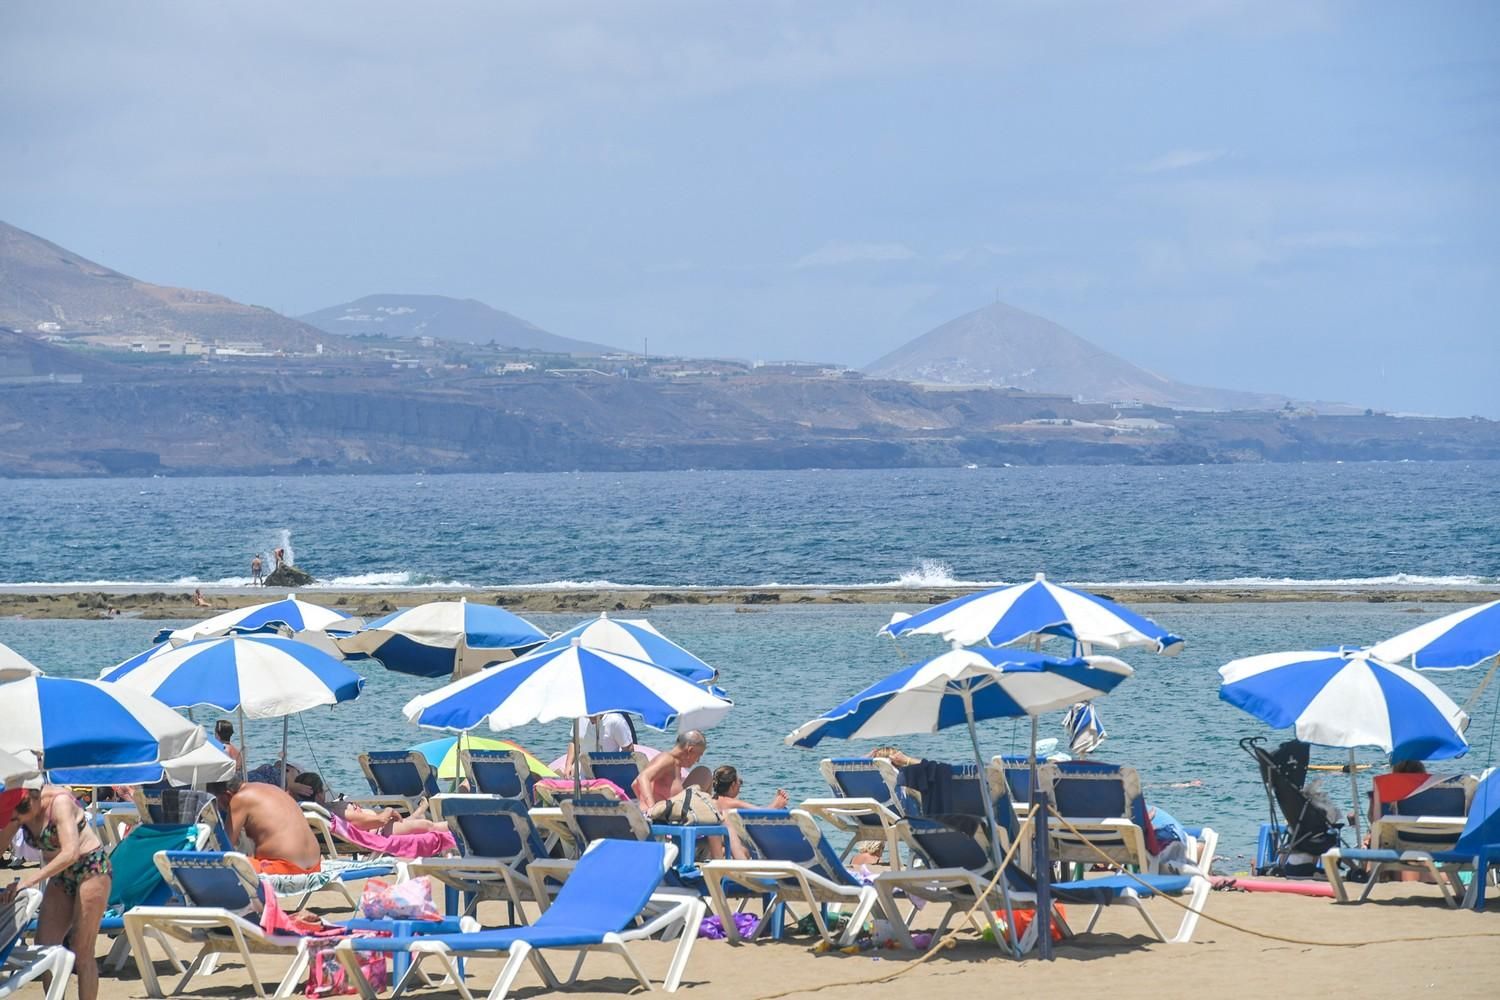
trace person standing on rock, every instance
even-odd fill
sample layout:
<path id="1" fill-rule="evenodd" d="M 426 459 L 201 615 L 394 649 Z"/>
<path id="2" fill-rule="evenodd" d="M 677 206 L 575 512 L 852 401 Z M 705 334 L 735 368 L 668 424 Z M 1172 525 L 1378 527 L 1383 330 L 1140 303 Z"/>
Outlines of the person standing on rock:
<path id="1" fill-rule="evenodd" d="M 263 586 L 262 570 L 263 564 L 259 554 L 253 554 L 250 566 L 252 575 L 252 585 Z"/>
<path id="2" fill-rule="evenodd" d="M 273 550 L 273 555 L 275 563 L 275 569 L 280 570 L 285 563 L 285 551 L 283 547 L 278 547 Z"/>

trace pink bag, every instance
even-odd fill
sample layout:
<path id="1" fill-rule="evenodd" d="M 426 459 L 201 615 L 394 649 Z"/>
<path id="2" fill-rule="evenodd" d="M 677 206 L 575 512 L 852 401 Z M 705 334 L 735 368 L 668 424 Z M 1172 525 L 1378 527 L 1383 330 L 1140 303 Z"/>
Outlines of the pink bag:
<path id="1" fill-rule="evenodd" d="M 332 947 L 313 951 L 304 993 L 307 998 L 321 998 L 329 996 L 358 993 L 357 988 L 349 981 L 345 968 L 335 959 Z M 384 992 L 390 985 L 386 955 L 375 952 L 356 952 L 361 971 L 376 993 Z M 387 932 L 372 934 L 356 934 L 356 936 L 373 936 L 388 937 Z"/>
<path id="2" fill-rule="evenodd" d="M 434 903 L 430 879 L 416 878 L 393 884 L 377 878 L 366 879 L 359 906 L 364 918 L 374 920 L 383 919 L 436 921 L 442 919 Z"/>

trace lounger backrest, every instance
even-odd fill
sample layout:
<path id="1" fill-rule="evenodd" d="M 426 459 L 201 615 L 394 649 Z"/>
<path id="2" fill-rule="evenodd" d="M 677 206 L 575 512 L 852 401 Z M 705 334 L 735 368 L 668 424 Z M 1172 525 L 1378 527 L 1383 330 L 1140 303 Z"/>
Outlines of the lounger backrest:
<path id="1" fill-rule="evenodd" d="M 1408 816 L 1447 816 L 1452 817 L 1467 816 L 1475 784 L 1474 779 L 1460 775 L 1451 777 L 1393 803 L 1382 803 L 1381 810 L 1383 815 Z"/>
<path id="2" fill-rule="evenodd" d="M 254 881 L 253 887 L 247 880 L 245 873 L 249 861 L 242 855 L 231 853 L 184 851 L 160 851 L 155 856 L 155 862 L 164 879 L 180 894 L 189 906 L 223 909 L 236 914 L 244 914 L 257 910 L 263 899 L 263 892 L 259 882 L 251 872 L 249 879 Z"/>
<path id="3" fill-rule="evenodd" d="M 555 899 L 533 926 L 536 933 L 543 934 L 552 928 L 562 928 L 575 933 L 584 930 L 613 934 L 626 929 L 640 913 L 660 885 L 669 861 L 668 846 L 660 843 L 616 840 L 594 842 L 581 857 Z"/>
<path id="4" fill-rule="evenodd" d="M 187 824 L 198 824 L 206 830 L 208 835 L 199 839 L 206 846 L 223 850 L 232 848 L 214 797 L 206 792 L 175 788 L 163 783 L 150 786 L 142 786 L 137 793 L 137 804 L 145 821 L 151 825 L 169 827 Z"/>
<path id="5" fill-rule="evenodd" d="M 981 842 L 974 837 L 939 821 L 919 817 L 902 821 L 902 835 L 914 852 L 931 868 L 959 868 L 982 874 L 992 871 L 993 860 Z"/>
<path id="6" fill-rule="evenodd" d="M 527 862 L 547 853 L 523 802 L 517 800 L 485 795 L 452 795 L 442 797 L 444 818 L 463 856 L 498 859 L 514 864 Z"/>
<path id="7" fill-rule="evenodd" d="M 373 751 L 359 755 L 359 761 L 373 795 L 406 797 L 411 799 L 438 794 L 439 790 L 434 772 L 429 763 L 419 752 L 401 751 Z"/>
<path id="8" fill-rule="evenodd" d="M 1050 762 L 1038 769 L 1038 782 L 1042 790 L 1048 793 L 1056 810 L 1063 816 L 1095 818 L 1120 818 L 1145 826 L 1146 820 L 1138 773 L 1131 767 L 1095 761 Z"/>
<path id="9" fill-rule="evenodd" d="M 600 840 L 624 840 L 643 841 L 651 839 L 650 825 L 636 804 L 632 802 L 619 802 L 592 796 L 583 796 L 563 802 L 561 806 L 563 816 L 578 843 L 591 844 Z"/>
<path id="10" fill-rule="evenodd" d="M 897 790 L 898 771 L 890 761 L 882 758 L 830 758 L 820 762 L 820 770 L 831 791 L 837 797 L 873 799 L 901 812 Z"/>
<path id="11" fill-rule="evenodd" d="M 1031 796 L 1031 774 L 1029 758 L 1023 755 L 1004 755 L 993 757 L 992 766 L 1002 773 L 1014 803 L 1029 803 Z"/>
<path id="12" fill-rule="evenodd" d="M 861 884 L 847 870 L 811 815 L 802 810 L 742 809 L 729 813 L 728 820 L 742 840 L 763 860 L 790 862 L 814 872 L 831 881 L 846 885 Z"/>
<path id="13" fill-rule="evenodd" d="M 583 777 L 609 780 L 630 794 L 633 790 L 634 782 L 647 764 L 647 757 L 639 751 L 593 751 L 580 754 L 580 765 Z"/>
<path id="14" fill-rule="evenodd" d="M 514 750 L 466 750 L 460 752 L 461 764 L 469 779 L 472 790 L 479 793 L 502 796 L 507 798 L 529 800 L 531 791 L 531 771 L 524 754 Z"/>
<path id="15" fill-rule="evenodd" d="M 39 909 L 41 902 L 41 893 L 34 889 L 19 890 L 10 903 L 0 908 L 0 967 L 20 941 L 25 930 Z"/>

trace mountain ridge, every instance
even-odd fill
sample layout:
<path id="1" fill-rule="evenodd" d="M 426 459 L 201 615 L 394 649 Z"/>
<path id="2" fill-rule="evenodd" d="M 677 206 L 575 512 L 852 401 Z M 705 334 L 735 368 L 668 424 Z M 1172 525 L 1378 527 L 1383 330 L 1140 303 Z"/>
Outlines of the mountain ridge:
<path id="1" fill-rule="evenodd" d="M 570 354 L 617 354 L 617 348 L 553 334 L 524 319 L 477 300 L 427 294 L 376 293 L 304 314 L 297 319 L 320 329 L 339 335 L 370 335 L 407 338 L 429 336 L 441 340 L 482 345 L 494 341 L 497 345 Z"/>
<path id="2" fill-rule="evenodd" d="M 869 375 L 937 385 L 983 385 L 1012 387 L 1034 392 L 1065 394 L 1086 401 L 1121 402 L 1204 410 L 1279 409 L 1292 400 L 1280 394 L 1203 387 L 1177 381 L 1144 368 L 1106 350 L 1050 320 L 998 301 L 947 321 L 866 365 L 862 370 Z"/>

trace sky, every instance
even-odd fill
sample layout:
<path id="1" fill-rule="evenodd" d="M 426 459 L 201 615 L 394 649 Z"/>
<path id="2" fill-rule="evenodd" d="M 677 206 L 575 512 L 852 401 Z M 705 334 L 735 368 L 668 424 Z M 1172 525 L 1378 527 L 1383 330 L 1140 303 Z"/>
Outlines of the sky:
<path id="1" fill-rule="evenodd" d="M 1138 364 L 1182 381 L 1420 413 L 1500 418 L 1500 3 L 1195 0 L 955 3 L 500 3 L 81 3 L 0 4 L 0 219 L 145 281 L 204 289 L 295 315 L 378 292 L 471 296 L 559 334 L 653 353 L 867 363 L 945 321 L 998 300 L 1041 315 Z"/>

